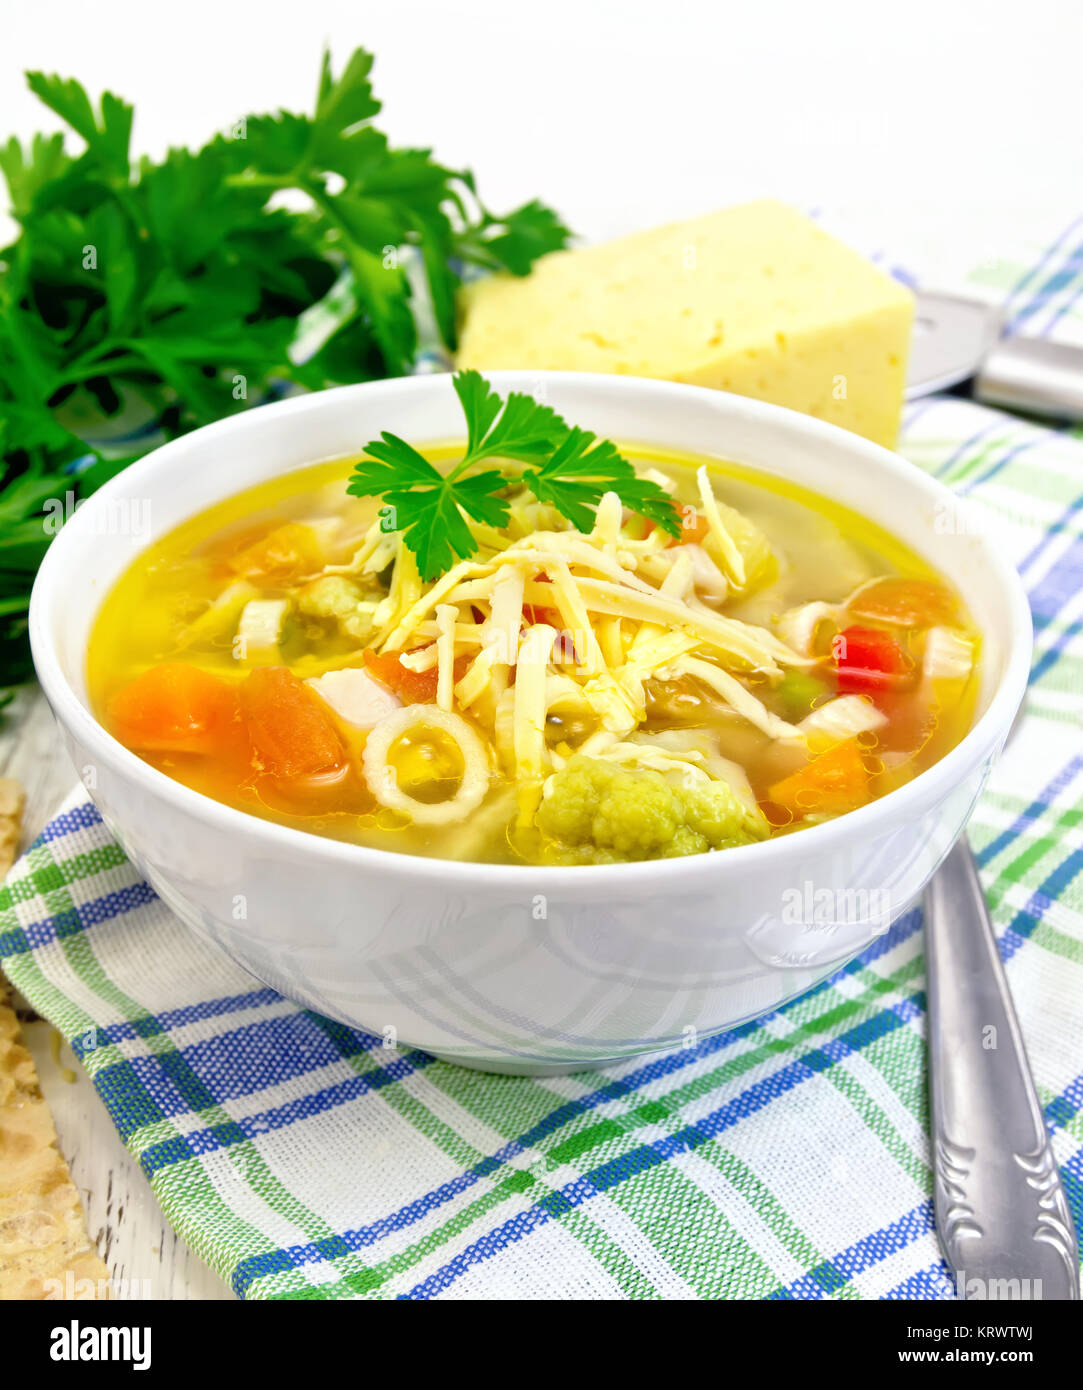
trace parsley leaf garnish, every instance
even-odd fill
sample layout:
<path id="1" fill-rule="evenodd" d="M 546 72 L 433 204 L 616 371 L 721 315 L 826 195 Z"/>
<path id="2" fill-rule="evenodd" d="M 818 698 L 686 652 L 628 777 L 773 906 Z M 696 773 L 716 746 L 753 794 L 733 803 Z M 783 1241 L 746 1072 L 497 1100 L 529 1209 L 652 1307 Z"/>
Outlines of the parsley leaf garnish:
<path id="1" fill-rule="evenodd" d="M 445 476 L 407 442 L 385 430 L 380 439 L 367 444 L 365 457 L 351 475 L 347 491 L 356 496 L 380 496 L 383 503 L 383 530 L 401 530 L 407 547 L 416 555 L 420 577 L 429 582 L 451 567 L 456 557 L 464 559 L 477 552 L 477 544 L 463 516 L 495 526 L 505 525 L 510 510 L 506 500 L 496 495 L 507 485 L 501 472 L 492 470 L 466 477 L 456 477 L 463 465 Z"/>
<path id="2" fill-rule="evenodd" d="M 346 490 L 352 495 L 381 497 L 385 530 L 399 530 L 407 547 L 415 554 L 422 579 L 428 582 L 477 553 L 478 545 L 466 519 L 496 527 L 506 524 L 511 509 L 505 494 L 511 485 L 526 485 L 540 501 L 551 504 L 581 532 L 592 529 L 598 504 L 605 492 L 616 492 L 626 507 L 643 515 L 674 536 L 680 535 L 679 519 L 672 500 L 659 485 L 640 478 L 614 444 L 578 427 L 570 427 L 552 408 L 521 392 L 501 398 L 477 371 L 459 372 L 451 379 L 466 418 L 467 446 L 463 459 L 443 475 L 410 444 L 388 431 L 365 447 L 365 456 L 353 471 Z M 471 472 L 478 464 L 495 457 L 529 465 L 517 474 L 499 469 Z"/>
<path id="3" fill-rule="evenodd" d="M 594 510 L 605 492 L 616 492 L 626 507 L 650 519 L 675 537 L 681 533 L 673 501 L 660 486 L 637 476 L 633 467 L 609 440 L 600 440 L 590 432 L 573 427 L 558 448 L 538 469 L 527 469 L 521 477 L 540 500 L 551 503 L 581 531 L 589 530 L 594 521 Z"/>
<path id="4" fill-rule="evenodd" d="M 468 434 L 467 452 L 460 466 L 464 469 L 486 458 L 499 456 L 530 463 L 543 461 L 568 432 L 568 427 L 555 411 L 524 393 L 511 393 L 505 400 L 500 397 L 477 371 L 467 370 L 454 375 L 452 381 L 466 417 Z"/>

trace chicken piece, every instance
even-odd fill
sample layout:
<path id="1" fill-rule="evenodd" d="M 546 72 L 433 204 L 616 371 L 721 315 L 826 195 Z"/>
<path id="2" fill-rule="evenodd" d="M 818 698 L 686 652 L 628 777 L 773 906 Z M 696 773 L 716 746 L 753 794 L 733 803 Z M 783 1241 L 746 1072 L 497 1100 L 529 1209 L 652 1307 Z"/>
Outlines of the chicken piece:
<path id="1" fill-rule="evenodd" d="M 331 709 L 343 722 L 358 730 L 369 730 L 403 704 L 388 688 L 362 670 L 353 667 L 329 672 L 317 677 L 309 679 L 306 683 Z"/>

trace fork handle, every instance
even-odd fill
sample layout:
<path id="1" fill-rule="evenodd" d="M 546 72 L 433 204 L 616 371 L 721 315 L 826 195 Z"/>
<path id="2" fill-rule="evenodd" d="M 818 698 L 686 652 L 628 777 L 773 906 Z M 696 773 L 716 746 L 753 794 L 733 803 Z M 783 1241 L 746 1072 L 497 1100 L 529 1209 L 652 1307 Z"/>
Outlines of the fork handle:
<path id="1" fill-rule="evenodd" d="M 1076 1235 L 1032 1078 L 973 856 L 964 836 L 957 843 L 927 888 L 925 912 L 936 1223 L 959 1296 L 970 1299 L 1012 1298 L 1079 1299 L 1079 1259 Z"/>

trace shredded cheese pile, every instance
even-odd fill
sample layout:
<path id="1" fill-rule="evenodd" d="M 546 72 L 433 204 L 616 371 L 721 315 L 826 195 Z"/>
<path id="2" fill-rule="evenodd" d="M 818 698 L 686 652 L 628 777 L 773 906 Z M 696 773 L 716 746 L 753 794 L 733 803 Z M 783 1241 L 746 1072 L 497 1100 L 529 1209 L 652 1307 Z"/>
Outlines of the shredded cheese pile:
<path id="1" fill-rule="evenodd" d="M 397 653 L 408 671 L 437 671 L 436 706 L 419 706 L 369 733 L 365 776 L 383 804 L 405 810 L 388 758 L 397 734 L 427 721 L 458 745 L 465 769 L 459 795 L 413 816 L 430 824 L 461 819 L 476 808 L 490 775 L 499 771 L 516 782 L 519 825 L 531 822 L 547 780 L 575 750 L 565 745 L 548 746 L 545 727 L 553 715 L 581 720 L 591 731 L 577 751 L 697 778 L 723 777 L 749 799 L 748 783 L 738 766 L 692 747 L 663 749 L 637 730 L 647 716 L 647 682 L 692 677 L 769 738 L 802 741 L 807 734 L 767 709 L 740 677 L 778 681 L 786 668 L 809 666 L 813 661 L 770 631 L 725 615 L 722 604 L 741 595 L 771 552 L 758 527 L 716 501 L 705 467 L 697 473 L 702 518 L 698 543 L 676 543 L 657 528 L 641 539 L 627 535 L 620 499 L 612 492 L 601 498 L 592 532 L 583 535 L 543 503 L 515 502 L 506 533 L 474 525 L 479 553 L 425 587 L 402 540 L 374 524 L 348 564 L 328 568 L 325 574 L 374 575 L 394 565 L 389 591 L 373 610 L 367 644 L 382 653 Z"/>

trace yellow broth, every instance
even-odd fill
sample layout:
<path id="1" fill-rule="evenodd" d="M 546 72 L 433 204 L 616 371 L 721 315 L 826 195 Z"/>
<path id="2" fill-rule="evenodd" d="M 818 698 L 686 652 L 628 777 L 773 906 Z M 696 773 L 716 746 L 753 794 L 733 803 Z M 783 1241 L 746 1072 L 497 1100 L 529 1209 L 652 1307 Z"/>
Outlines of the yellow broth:
<path id="1" fill-rule="evenodd" d="M 493 754 L 490 788 L 476 811 L 460 823 L 427 826 L 375 800 L 361 770 L 367 734 L 333 715 L 348 764 L 332 775 L 297 780 L 273 776 L 244 739 L 210 753 L 141 745 L 118 715 L 126 690 L 152 669 L 180 662 L 240 692 L 256 669 L 285 667 L 304 682 L 333 670 L 366 669 L 366 640 L 335 621 L 296 611 L 297 592 L 312 579 L 265 561 L 262 572 L 239 572 L 237 557 L 260 553 L 268 534 L 291 524 L 310 528 L 322 547 L 317 565 L 345 567 L 377 517 L 379 502 L 345 495 L 352 460 L 335 460 L 288 474 L 232 497 L 183 523 L 140 555 L 106 597 L 88 645 L 88 680 L 92 708 L 103 725 L 163 773 L 220 802 L 298 829 L 378 849 L 489 862 L 553 862 L 539 847 L 537 833 L 517 820 L 518 777 Z M 769 542 L 775 560 L 757 584 L 717 605 L 725 616 L 770 629 L 780 615 L 814 601 L 836 606 L 873 579 L 895 577 L 944 596 L 944 609 L 974 656 L 969 672 L 947 681 L 917 680 L 927 628 L 903 627 L 875 616 L 845 614 L 837 623 L 885 634 L 904 653 L 903 689 L 862 696 L 884 714 L 887 722 L 848 741 L 850 769 L 860 768 L 859 805 L 892 791 L 940 758 L 968 731 L 976 698 L 979 638 L 958 596 L 921 559 L 891 535 L 832 500 L 740 467 L 679 454 L 629 447 L 637 467 L 659 470 L 676 483 L 675 498 L 690 517 L 699 503 L 694 470 L 707 462 L 715 495 L 754 524 Z M 690 731 L 743 770 L 772 835 L 789 833 L 850 808 L 833 793 L 821 801 L 793 788 L 817 748 L 771 738 L 693 679 L 665 680 L 664 672 L 644 683 L 645 715 L 635 737 Z M 739 671 L 741 681 L 771 715 L 796 722 L 843 690 L 830 622 L 805 666 L 780 679 Z M 400 785 L 423 804 L 454 795 L 463 768 L 456 751 L 435 735 L 399 738 L 391 750 Z M 294 604 L 276 646 L 251 652 L 237 644 L 237 622 L 252 597 Z M 592 731 L 591 716 L 553 712 L 546 719 L 546 747 L 568 757 Z M 451 445 L 428 451 L 438 464 L 462 452 Z M 373 602 L 384 596 L 387 573 L 371 577 Z M 605 637 L 629 645 L 628 623 Z M 579 655 L 570 641 L 563 656 L 573 666 Z M 460 712 L 467 722 L 478 723 L 477 706 Z"/>

